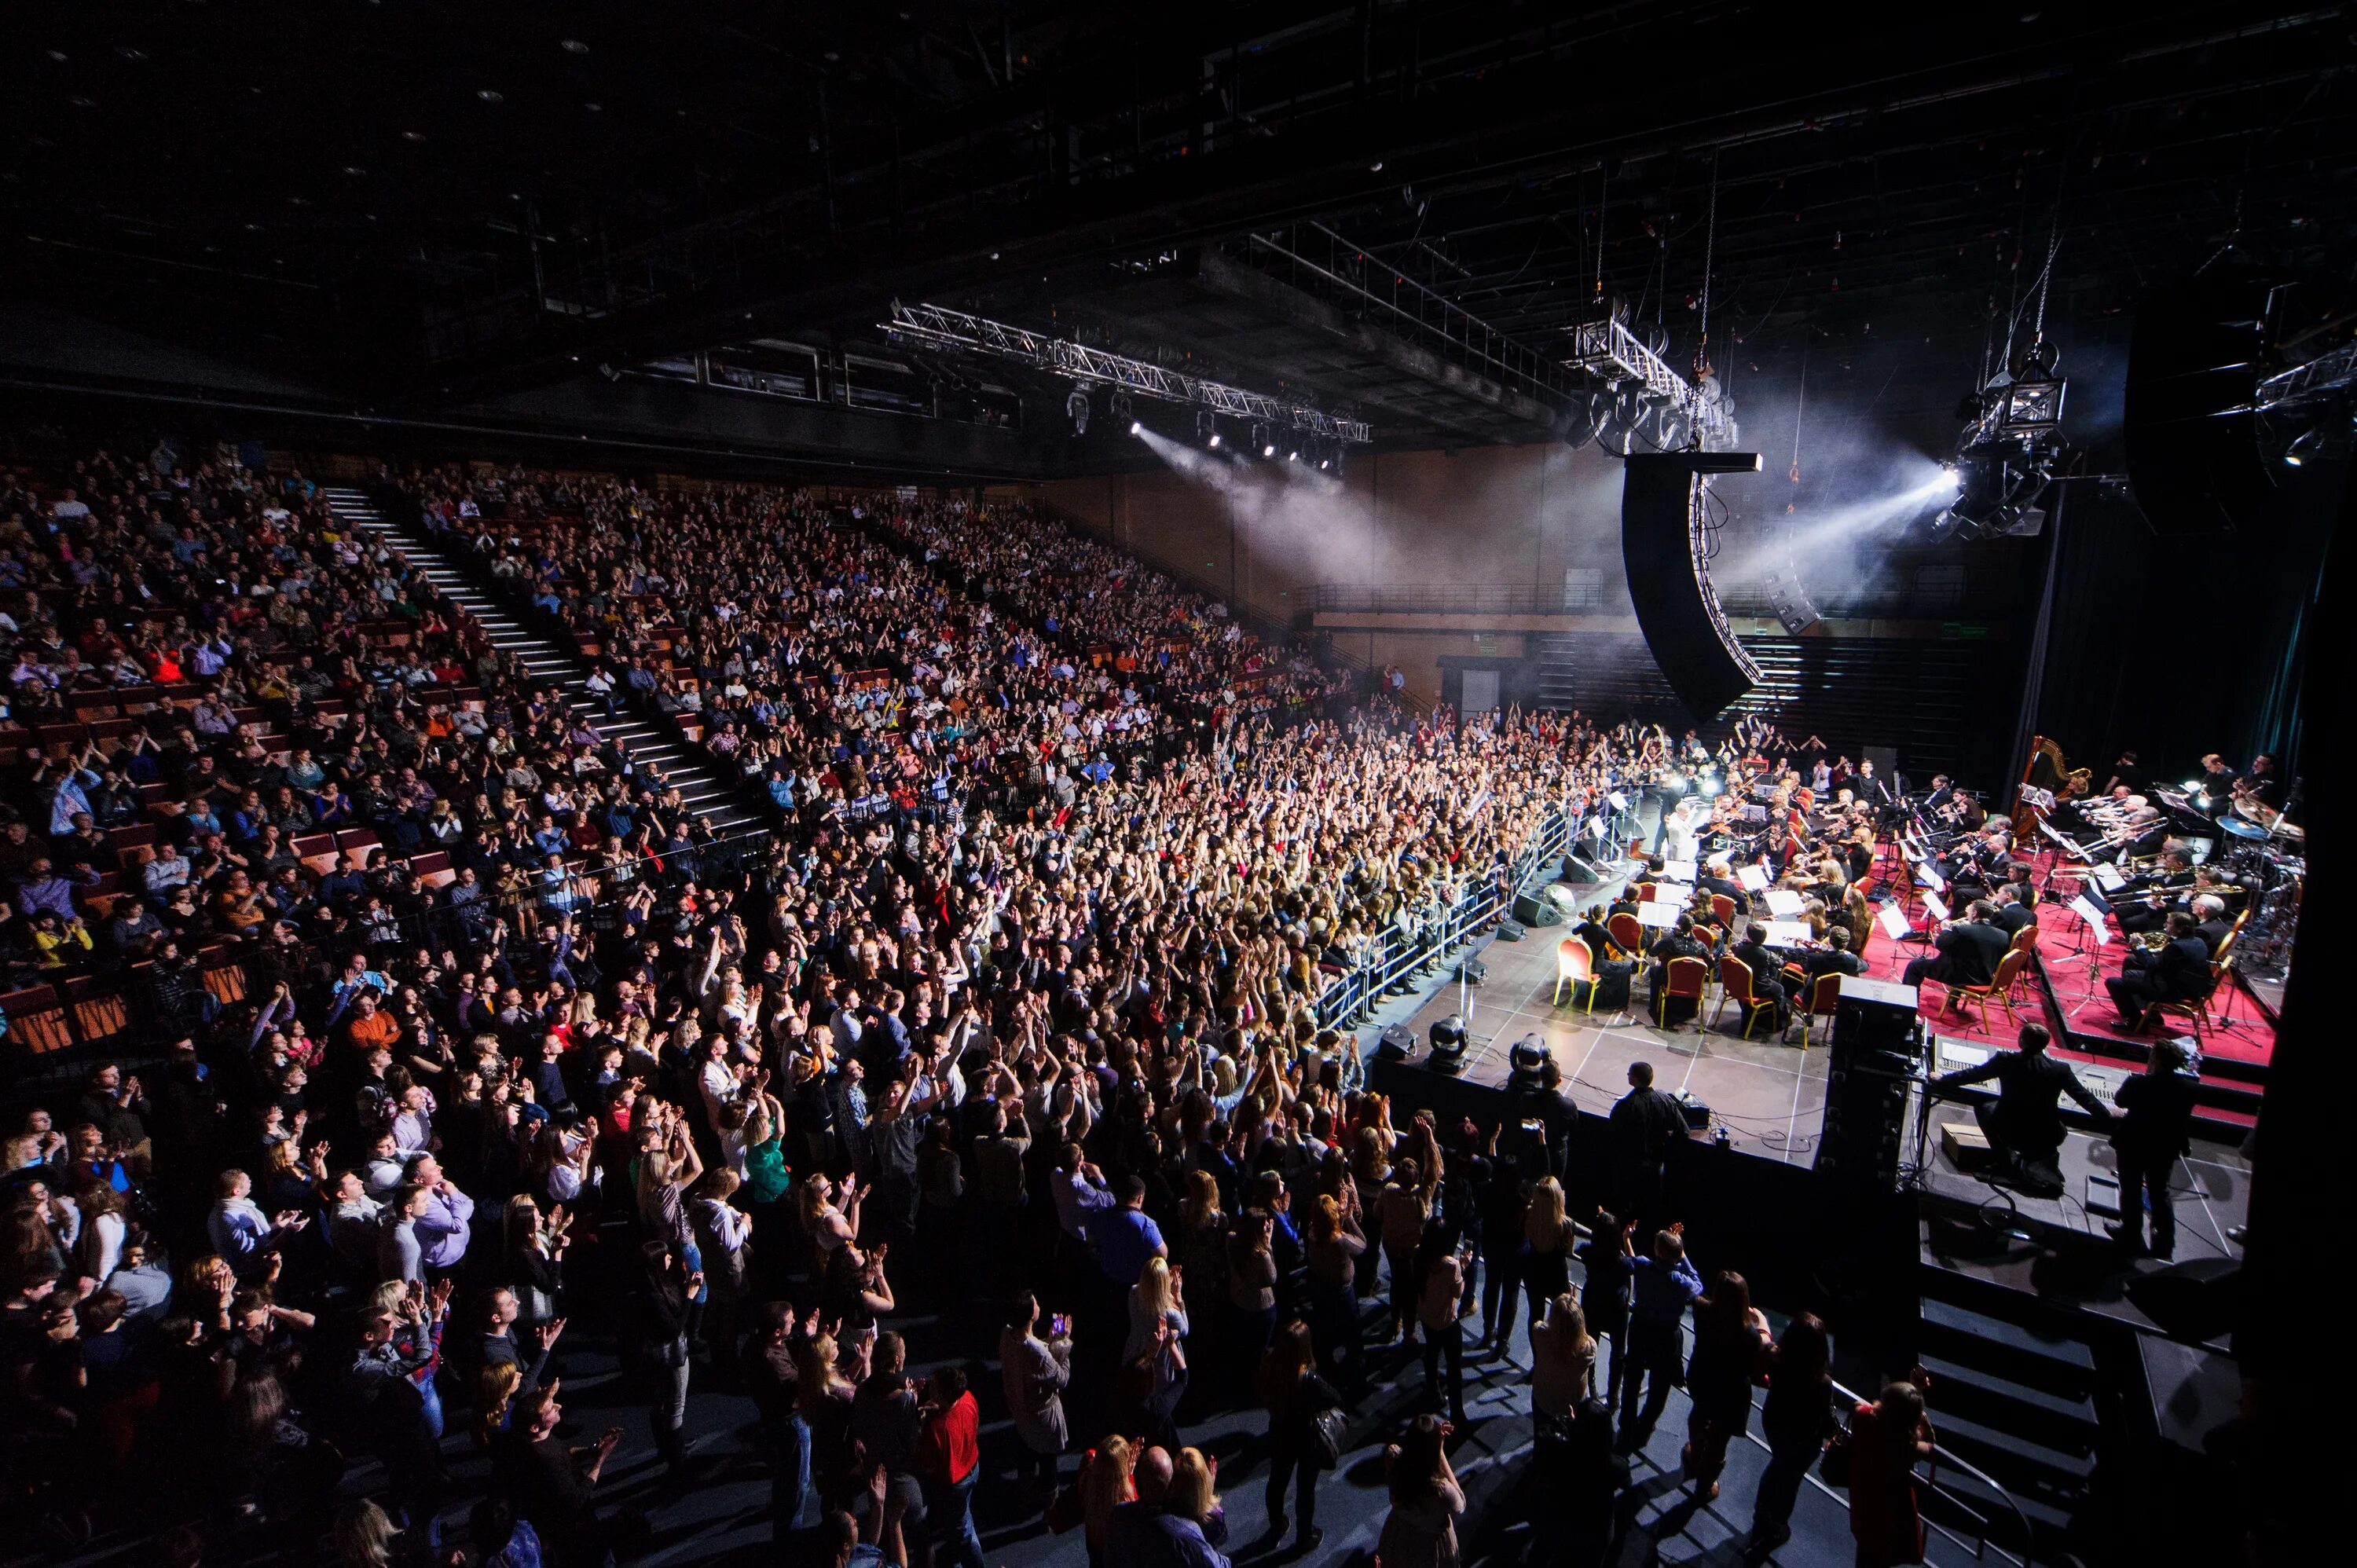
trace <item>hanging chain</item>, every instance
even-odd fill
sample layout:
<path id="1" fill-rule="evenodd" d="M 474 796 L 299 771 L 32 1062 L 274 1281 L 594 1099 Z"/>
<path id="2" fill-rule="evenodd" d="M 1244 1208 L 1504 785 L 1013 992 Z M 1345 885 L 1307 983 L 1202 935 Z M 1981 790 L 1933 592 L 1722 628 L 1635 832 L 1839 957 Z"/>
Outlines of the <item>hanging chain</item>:
<path id="1" fill-rule="evenodd" d="M 1700 301 L 1700 333 L 1697 355 L 1697 369 L 1707 365 L 1707 349 L 1712 277 L 1715 257 L 1716 212 L 1719 173 L 1719 155 L 1715 149 L 1706 224 L 1706 263 Z"/>

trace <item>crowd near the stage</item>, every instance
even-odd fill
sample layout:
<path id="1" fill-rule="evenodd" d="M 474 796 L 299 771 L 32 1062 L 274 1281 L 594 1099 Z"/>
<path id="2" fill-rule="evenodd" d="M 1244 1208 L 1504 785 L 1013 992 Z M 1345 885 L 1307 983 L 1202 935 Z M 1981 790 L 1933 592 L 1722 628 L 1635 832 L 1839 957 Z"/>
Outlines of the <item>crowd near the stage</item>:
<path id="1" fill-rule="evenodd" d="M 500 648 L 395 550 L 337 520 L 317 485 L 252 447 L 165 443 L 1 474 L 0 993 L 120 1010 L 108 1048 L 44 1052 L 10 1019 L 0 1359 L 0 1476 L 9 1529 L 50 1548 L 135 1538 L 141 1561 L 597 1565 L 637 1553 L 659 1509 L 704 1486 L 698 1404 L 746 1399 L 780 1562 L 982 1564 L 975 1492 L 988 1483 L 994 1529 L 1060 1532 L 1059 1561 L 1189 1565 L 1319 1546 L 1318 1495 L 1351 1449 L 1383 1442 L 1385 1568 L 1458 1562 L 1466 1363 L 1526 1362 L 1545 1509 L 1532 1561 L 1602 1561 L 1630 1466 L 1681 1383 L 1692 1401 L 1683 1479 L 1707 1498 L 1763 1384 L 1771 1462 L 1750 1509 L 1756 1555 L 1783 1540 L 1801 1479 L 1843 1426 L 1861 1561 L 1910 1562 L 1921 1547 L 1909 1471 L 1928 1432 L 1918 1390 L 1836 1412 L 1823 1326 L 1803 1314 L 1780 1335 L 1664 1208 L 1660 1170 L 1684 1121 L 1648 1078 L 1612 1115 L 1609 1191 L 1565 1191 L 1576 1115 L 1554 1075 L 1528 1090 L 1535 1134 L 1394 1114 L 1318 999 L 1392 929 L 1502 878 L 1549 813 L 1598 798 L 1643 738 L 1567 715 L 1418 712 L 1392 677 L 1337 672 L 1136 563 L 1021 505 L 457 469 L 389 474 L 436 542 L 597 654 L 585 702 Z M 724 833 L 611 721 L 659 714 L 772 814 L 759 833 Z M 1224 1482 L 1265 1488 L 1268 1539 L 1230 1540 L 1218 1467 L 1189 1433 L 1241 1410 L 1256 1435 Z M 565 1420 L 573 1383 L 619 1369 L 644 1417 L 598 1433 Z M 1379 1418 L 1405 1386 L 1420 1413 Z"/>

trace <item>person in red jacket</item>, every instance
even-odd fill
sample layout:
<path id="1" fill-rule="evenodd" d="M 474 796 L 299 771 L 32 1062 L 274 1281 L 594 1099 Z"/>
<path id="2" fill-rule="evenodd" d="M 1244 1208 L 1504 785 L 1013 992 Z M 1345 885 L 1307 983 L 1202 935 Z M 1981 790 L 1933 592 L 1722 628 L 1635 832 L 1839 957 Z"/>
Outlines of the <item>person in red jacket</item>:
<path id="1" fill-rule="evenodd" d="M 935 1530 L 937 1560 L 963 1568 L 984 1568 L 982 1547 L 972 1514 L 972 1496 L 979 1477 L 978 1407 L 962 1369 L 945 1366 L 928 1380 L 920 1411 L 920 1425 L 916 1458 L 925 1498 L 926 1516 Z"/>

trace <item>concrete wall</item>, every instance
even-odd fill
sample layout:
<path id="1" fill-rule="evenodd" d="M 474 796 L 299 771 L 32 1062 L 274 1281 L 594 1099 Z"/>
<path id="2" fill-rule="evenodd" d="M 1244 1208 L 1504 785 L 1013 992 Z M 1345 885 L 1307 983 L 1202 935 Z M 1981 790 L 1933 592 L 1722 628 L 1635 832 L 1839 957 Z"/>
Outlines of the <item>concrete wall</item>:
<path id="1" fill-rule="evenodd" d="M 1311 604 L 1308 590 L 1319 583 L 1561 585 L 1566 566 L 1601 567 L 1609 583 L 1619 582 L 1619 465 L 1597 451 L 1548 445 L 1352 456 L 1340 484 L 1270 487 L 1235 501 L 1200 479 L 1168 469 L 1049 482 L 1033 492 L 1114 542 L 1267 617 L 1289 621 Z M 1339 645 L 1375 664 L 1398 663 L 1422 694 L 1438 693 L 1442 656 L 1519 656 L 1521 636 L 1390 628 L 1338 633 Z"/>

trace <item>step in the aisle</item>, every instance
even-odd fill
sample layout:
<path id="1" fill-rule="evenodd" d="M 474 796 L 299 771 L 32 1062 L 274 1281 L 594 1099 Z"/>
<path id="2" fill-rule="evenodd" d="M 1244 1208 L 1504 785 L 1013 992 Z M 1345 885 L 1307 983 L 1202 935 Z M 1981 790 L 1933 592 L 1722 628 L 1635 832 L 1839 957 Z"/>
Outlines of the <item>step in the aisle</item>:
<path id="1" fill-rule="evenodd" d="M 2084 1393 L 2066 1393 L 2050 1388 L 2015 1381 L 1986 1369 L 1927 1352 L 1919 1359 L 1936 1387 L 1939 1410 L 2018 1430 L 2033 1430 L 2057 1448 L 2082 1455 L 2092 1452 L 2100 1432 L 2094 1402 Z"/>
<path id="2" fill-rule="evenodd" d="M 2084 1393 L 2091 1389 L 2096 1369 L 2092 1351 L 2082 1342 L 2051 1337 L 1948 1302 L 1927 1298 L 1921 1301 L 1921 1320 L 1927 1349 L 1986 1369 L 2014 1381 L 2060 1391 Z"/>

